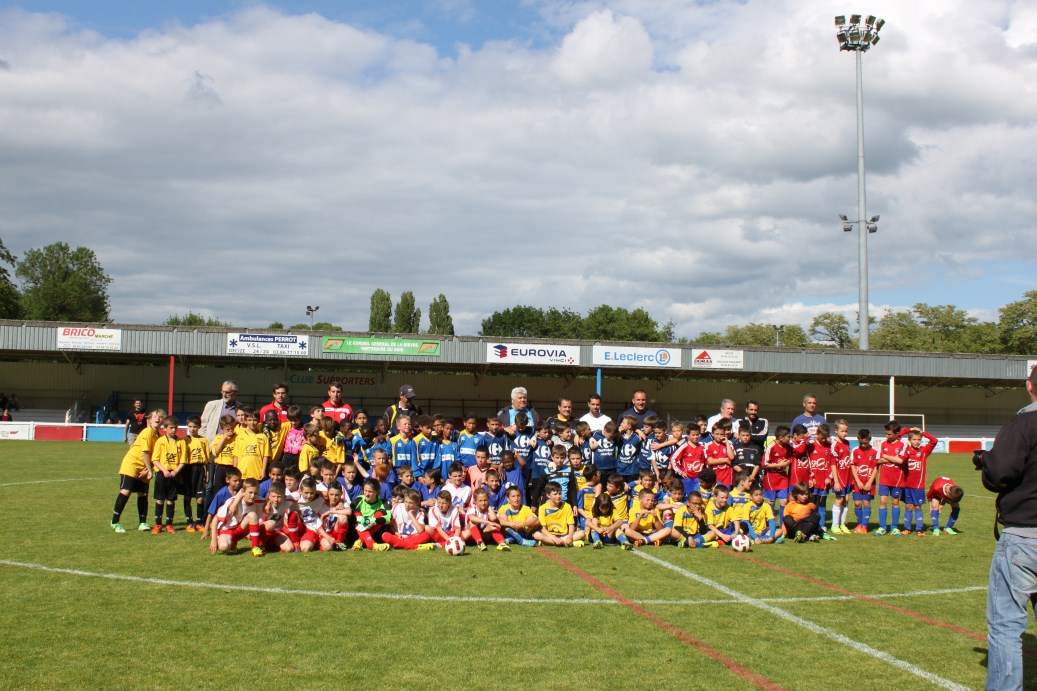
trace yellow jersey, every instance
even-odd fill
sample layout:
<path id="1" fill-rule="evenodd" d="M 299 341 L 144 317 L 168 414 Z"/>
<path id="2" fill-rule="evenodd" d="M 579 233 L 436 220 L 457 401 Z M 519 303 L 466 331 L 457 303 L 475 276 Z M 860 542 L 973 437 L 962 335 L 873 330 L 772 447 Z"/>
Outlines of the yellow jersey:
<path id="1" fill-rule="evenodd" d="M 750 523 L 757 534 L 762 534 L 768 530 L 768 522 L 774 520 L 775 516 L 771 505 L 765 501 L 758 506 L 750 502 L 747 514 L 747 519 Z"/>
<path id="2" fill-rule="evenodd" d="M 181 465 L 185 463 L 187 454 L 184 442 L 175 436 L 164 435 L 159 437 L 154 446 L 152 452 L 152 461 L 165 470 L 172 471 Z"/>
<path id="3" fill-rule="evenodd" d="M 707 521 L 707 525 L 721 529 L 726 529 L 732 520 L 731 513 L 731 507 L 726 507 L 720 510 L 716 506 L 713 498 L 707 504 L 704 513 Z"/>
<path id="4" fill-rule="evenodd" d="M 699 522 L 689 510 L 686 505 L 679 505 L 675 508 L 674 515 L 674 527 L 678 529 L 686 535 L 691 535 L 698 534 L 699 530 Z"/>
<path id="5" fill-rule="evenodd" d="M 283 451 L 287 432 L 292 428 L 292 423 L 287 421 L 279 423 L 278 427 L 271 429 L 264 426 L 264 432 L 268 439 L 271 457 L 273 461 L 279 460 Z"/>
<path id="6" fill-rule="evenodd" d="M 729 497 L 729 505 L 730 517 L 732 521 L 747 521 L 751 502 L 750 493 L 735 489 L 731 490 Z"/>
<path id="7" fill-rule="evenodd" d="M 629 524 L 632 529 L 638 532 L 645 533 L 651 533 L 663 527 L 663 522 L 658 509 L 645 510 L 641 508 L 639 503 L 635 499 L 635 504 L 631 506 L 629 514 Z"/>
<path id="8" fill-rule="evenodd" d="M 583 476 L 582 472 L 575 472 L 576 481 L 576 485 L 577 491 L 584 489 L 589 486 L 588 480 Z"/>
<path id="9" fill-rule="evenodd" d="M 504 520 L 521 524 L 525 524 L 531 517 L 535 517 L 535 515 L 530 507 L 523 505 L 518 509 L 514 509 L 510 504 L 506 504 L 502 508 L 498 510 L 498 517 Z M 522 530 L 528 533 L 530 529 L 524 528 Z"/>
<path id="10" fill-rule="evenodd" d="M 624 493 L 617 496 L 610 495 L 613 502 L 614 510 L 614 515 L 618 515 L 620 519 L 624 521 L 628 520 L 630 503 L 631 503 L 627 494 Z"/>
<path id="11" fill-rule="evenodd" d="M 594 516 L 594 519 L 602 529 L 607 528 L 616 523 L 621 523 L 627 520 L 625 512 L 621 515 L 620 509 L 614 505 L 612 514 L 604 516 Z"/>
<path id="12" fill-rule="evenodd" d="M 262 480 L 266 469 L 266 461 L 269 457 L 269 443 L 266 435 L 261 432 L 257 433 L 242 429 L 237 433 L 234 445 L 234 455 L 237 467 L 241 471 L 242 479 L 250 479 Z"/>
<path id="13" fill-rule="evenodd" d="M 204 464 L 208 462 L 209 458 L 209 450 L 208 439 L 203 436 L 195 437 L 189 435 L 183 440 L 187 448 L 187 456 L 186 463 L 191 464 Z"/>
<path id="14" fill-rule="evenodd" d="M 234 458 L 234 450 L 235 442 L 233 441 L 224 445 L 220 453 L 214 459 L 215 464 L 220 465 L 232 466 L 235 465 Z M 219 445 L 226 435 L 217 433 L 213 443 L 214 448 Z M 235 440 L 241 436 L 245 432 L 241 429 L 235 430 Z"/>
<path id="15" fill-rule="evenodd" d="M 566 535 L 571 527 L 575 525 L 574 516 L 571 508 L 568 504 L 564 503 L 557 507 L 553 506 L 548 503 L 544 503 L 539 507 L 538 514 L 539 522 L 546 531 L 556 535 Z"/>
<path id="16" fill-rule="evenodd" d="M 159 435 L 154 429 L 147 427 L 139 433 L 139 434 L 122 459 L 119 470 L 119 474 L 137 478 L 142 472 L 150 469 L 150 465 L 144 458 L 145 454 L 150 458 Z"/>
<path id="17" fill-rule="evenodd" d="M 335 437 L 327 437 L 323 431 L 319 433 L 320 437 L 324 443 L 322 448 L 324 457 L 328 460 L 336 464 L 341 464 L 345 462 L 346 446 L 335 442 Z"/>
<path id="18" fill-rule="evenodd" d="M 303 444 L 300 450 L 298 462 L 299 471 L 303 473 L 308 473 L 311 466 L 316 458 L 320 457 L 321 451 L 318 447 L 308 442 Z"/>

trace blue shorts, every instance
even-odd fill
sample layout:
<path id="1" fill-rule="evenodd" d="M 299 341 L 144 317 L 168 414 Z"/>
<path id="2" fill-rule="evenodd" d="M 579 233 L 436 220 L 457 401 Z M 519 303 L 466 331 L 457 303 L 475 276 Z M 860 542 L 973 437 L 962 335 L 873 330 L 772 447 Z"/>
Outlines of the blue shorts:
<path id="1" fill-rule="evenodd" d="M 788 496 L 788 489 L 770 490 L 764 490 L 764 498 L 769 502 L 773 502 L 778 499 L 786 500 Z"/>
<path id="2" fill-rule="evenodd" d="M 851 494 L 852 490 L 850 486 L 846 486 L 841 489 L 837 489 L 833 491 L 834 496 L 838 498 L 844 498 Z"/>
<path id="3" fill-rule="evenodd" d="M 879 484 L 878 496 L 889 496 L 898 500 L 902 498 L 903 488 L 884 485 Z"/>
<path id="4" fill-rule="evenodd" d="M 685 494 L 686 499 L 690 494 L 699 492 L 700 482 L 698 478 L 695 478 L 682 478 L 682 482 Z"/>
<path id="5" fill-rule="evenodd" d="M 853 499 L 856 501 L 865 501 L 869 502 L 873 499 L 873 495 L 870 493 L 864 493 L 853 491 Z"/>
<path id="6" fill-rule="evenodd" d="M 819 497 L 827 499 L 829 493 L 829 489 L 819 489 L 815 488 L 810 490 L 810 496 L 815 497 Z"/>
<path id="7" fill-rule="evenodd" d="M 925 503 L 926 490 L 921 488 L 903 488 L 903 501 L 908 504 L 915 505 L 921 505 Z"/>

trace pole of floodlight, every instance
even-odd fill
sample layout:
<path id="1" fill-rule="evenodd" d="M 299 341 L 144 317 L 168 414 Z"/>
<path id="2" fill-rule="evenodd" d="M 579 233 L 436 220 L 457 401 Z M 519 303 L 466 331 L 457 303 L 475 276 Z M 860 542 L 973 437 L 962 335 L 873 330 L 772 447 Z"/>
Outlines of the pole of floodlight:
<path id="1" fill-rule="evenodd" d="M 854 14 L 847 20 L 845 15 L 836 16 L 837 38 L 841 51 L 851 51 L 855 53 L 856 75 L 858 192 L 858 218 L 852 222 L 844 215 L 840 215 L 844 231 L 851 231 L 855 225 L 859 234 L 858 244 L 859 292 L 859 347 L 863 350 L 869 349 L 869 311 L 867 235 L 877 231 L 878 216 L 869 219 L 867 215 L 866 202 L 863 118 L 863 53 L 879 43 L 879 33 L 886 21 L 869 14 L 862 22 L 862 15 Z"/>
<path id="2" fill-rule="evenodd" d="M 869 350 L 869 306 L 868 283 L 868 257 L 867 244 L 869 232 L 865 225 L 866 211 L 864 134 L 863 107 L 863 73 L 862 64 L 863 50 L 855 50 L 856 64 L 857 141 L 858 187 L 858 223 L 859 303 L 859 349 Z"/>

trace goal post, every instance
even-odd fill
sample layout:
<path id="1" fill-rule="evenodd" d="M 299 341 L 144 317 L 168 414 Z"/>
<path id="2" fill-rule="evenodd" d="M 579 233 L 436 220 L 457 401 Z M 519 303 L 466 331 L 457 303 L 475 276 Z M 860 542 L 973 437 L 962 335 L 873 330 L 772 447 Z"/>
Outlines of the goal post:
<path id="1" fill-rule="evenodd" d="M 852 431 L 862 428 L 871 427 L 879 430 L 891 419 L 887 413 L 834 412 L 825 412 L 824 417 L 830 424 L 839 419 L 846 419 Z M 898 413 L 895 419 L 910 426 L 917 426 L 924 430 L 926 429 L 926 421 L 925 414 L 916 414 Z"/>

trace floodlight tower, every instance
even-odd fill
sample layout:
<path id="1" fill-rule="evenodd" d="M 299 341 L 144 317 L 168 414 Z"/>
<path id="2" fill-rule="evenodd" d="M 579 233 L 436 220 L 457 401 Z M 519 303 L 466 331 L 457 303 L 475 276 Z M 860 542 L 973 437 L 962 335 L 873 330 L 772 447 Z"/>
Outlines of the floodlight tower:
<path id="1" fill-rule="evenodd" d="M 867 217 L 866 206 L 863 119 L 863 86 L 862 55 L 879 42 L 879 32 L 886 22 L 869 14 L 862 23 L 862 14 L 852 14 L 848 21 L 845 15 L 835 16 L 835 23 L 840 51 L 855 52 L 856 62 L 857 147 L 858 179 L 858 211 L 856 220 L 850 221 L 845 214 L 840 214 L 844 231 L 850 232 L 856 224 L 859 235 L 859 346 L 863 351 L 869 349 L 869 315 L 867 239 L 869 234 L 877 232 L 879 216 Z"/>

